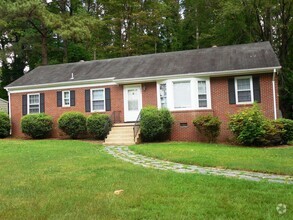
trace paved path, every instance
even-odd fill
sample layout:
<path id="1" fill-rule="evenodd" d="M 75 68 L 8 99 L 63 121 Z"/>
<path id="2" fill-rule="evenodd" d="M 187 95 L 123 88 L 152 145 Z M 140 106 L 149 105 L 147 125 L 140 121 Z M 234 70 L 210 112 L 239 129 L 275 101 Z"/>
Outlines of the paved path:
<path id="1" fill-rule="evenodd" d="M 280 183 L 287 184 L 293 184 L 293 177 L 291 176 L 279 175 L 245 171 L 225 169 L 216 168 L 208 167 L 204 167 L 193 165 L 188 165 L 156 159 L 137 154 L 132 151 L 127 147 L 116 147 L 110 146 L 112 147 L 105 147 L 107 152 L 115 157 L 133 164 L 142 166 L 148 168 L 163 170 L 169 170 L 180 173 L 197 173 L 201 174 L 223 176 L 228 177 L 248 180 L 253 181 L 264 181 Z"/>

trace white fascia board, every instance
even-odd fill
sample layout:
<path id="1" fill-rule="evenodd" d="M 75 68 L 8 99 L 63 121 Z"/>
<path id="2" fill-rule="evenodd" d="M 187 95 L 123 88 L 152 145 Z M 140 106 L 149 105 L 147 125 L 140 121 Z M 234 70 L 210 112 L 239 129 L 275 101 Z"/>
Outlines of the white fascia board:
<path id="1" fill-rule="evenodd" d="M 111 78 L 111 80 L 104 81 L 90 80 L 90 83 L 89 80 L 82 81 L 78 81 L 78 83 L 73 83 L 72 81 L 69 85 L 69 83 L 62 83 L 54 84 L 56 83 L 48 84 L 43 84 L 31 86 L 27 86 L 9 87 L 5 87 L 6 90 L 11 92 L 12 93 L 30 92 L 37 91 L 57 90 L 69 89 L 74 88 L 80 88 L 89 87 L 102 86 L 117 85 L 117 84 L 113 82 L 113 78 Z"/>
<path id="2" fill-rule="evenodd" d="M 173 79 L 185 77 L 218 77 L 229 76 L 233 75 L 233 76 L 237 75 L 250 74 L 269 73 L 274 71 L 274 69 L 281 69 L 281 66 L 280 66 L 275 67 L 258 68 L 250 69 L 233 70 L 223 71 L 207 72 L 197 73 L 189 73 L 183 74 L 167 75 L 163 76 L 147 77 L 132 78 L 124 79 L 114 79 L 113 81 L 117 83 L 118 84 L 141 83 L 151 82 L 161 80 Z"/>
<path id="3" fill-rule="evenodd" d="M 32 85 L 16 86 L 8 87 L 4 87 L 7 91 L 20 90 L 29 90 L 39 88 L 37 89 L 46 88 L 51 88 L 51 87 L 55 89 L 58 87 L 66 87 L 71 88 L 74 86 L 83 87 L 86 85 L 96 84 L 101 83 L 105 83 L 114 82 L 112 81 L 116 78 L 114 77 L 110 77 L 112 78 L 95 79 L 87 80 L 71 81 L 63 82 L 51 83 Z"/>
<path id="4" fill-rule="evenodd" d="M 104 83 L 86 84 L 75 85 L 61 86 L 49 87 L 29 88 L 19 89 L 13 90 L 15 89 L 6 90 L 8 91 L 12 94 L 17 93 L 36 92 L 54 90 L 67 90 L 76 88 L 80 88 L 97 87 L 101 87 L 106 86 L 117 85 L 116 83 L 110 82 L 108 83 Z"/>

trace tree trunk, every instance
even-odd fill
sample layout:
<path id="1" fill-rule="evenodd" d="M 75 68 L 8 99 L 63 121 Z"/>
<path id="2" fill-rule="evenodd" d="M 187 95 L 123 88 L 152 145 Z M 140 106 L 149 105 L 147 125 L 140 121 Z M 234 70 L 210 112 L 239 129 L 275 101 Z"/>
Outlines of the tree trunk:
<path id="1" fill-rule="evenodd" d="M 42 65 L 47 65 L 48 63 L 48 51 L 47 42 L 47 38 L 46 34 L 42 34 L 44 35 L 41 35 L 42 39 Z"/>
<path id="2" fill-rule="evenodd" d="M 64 39 L 63 44 L 63 49 L 64 47 L 63 51 L 64 49 L 63 59 L 63 63 L 68 63 L 68 40 L 66 39 Z"/>

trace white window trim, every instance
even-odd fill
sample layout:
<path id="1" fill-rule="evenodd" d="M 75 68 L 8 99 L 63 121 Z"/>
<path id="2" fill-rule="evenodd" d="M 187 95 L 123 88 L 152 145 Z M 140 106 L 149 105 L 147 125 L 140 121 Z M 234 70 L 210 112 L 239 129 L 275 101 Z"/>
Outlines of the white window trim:
<path id="1" fill-rule="evenodd" d="M 236 77 L 234 78 L 235 92 L 236 100 L 236 104 L 240 105 L 251 104 L 254 102 L 253 83 L 252 76 L 242 76 L 240 77 Z M 250 81 L 250 85 L 251 97 L 251 101 L 247 102 L 239 102 L 238 99 L 238 90 L 237 79 L 249 79 Z"/>
<path id="2" fill-rule="evenodd" d="M 36 113 L 30 113 L 30 104 L 31 106 L 30 101 L 30 96 L 37 95 L 39 96 L 39 101 L 38 105 L 39 111 L 38 113 L 40 113 L 40 93 L 33 93 L 31 94 L 27 94 L 27 113 L 30 114 L 38 114 Z"/>
<path id="3" fill-rule="evenodd" d="M 71 106 L 71 102 L 70 91 L 68 90 L 64 90 L 66 91 L 62 91 L 62 107 L 70 107 Z M 64 93 L 67 92 L 69 93 L 69 104 L 67 105 L 65 104 L 65 100 L 64 96 L 65 98 Z"/>
<path id="4" fill-rule="evenodd" d="M 198 78 L 197 83 L 197 100 L 198 98 L 197 103 L 199 109 L 203 109 L 207 108 L 209 104 L 208 103 L 208 87 L 207 89 L 208 85 L 206 84 L 208 84 L 207 80 L 203 79 L 204 80 L 199 80 Z M 199 98 L 200 95 L 206 95 L 207 106 L 205 107 L 200 107 L 199 104 L 200 99 Z M 206 89 L 206 93 L 199 93 L 199 87 L 198 89 L 199 83 L 200 82 L 201 82 L 204 81 L 205 83 L 206 88 L 204 89 Z M 203 100 L 202 98 L 201 100 Z"/>
<path id="5" fill-rule="evenodd" d="M 106 110 L 106 105 L 105 92 L 105 88 L 94 88 L 96 89 L 91 89 L 90 92 L 90 96 L 91 108 L 91 112 L 105 112 Z M 104 96 L 104 101 L 103 99 L 104 103 L 104 109 L 102 110 L 93 110 L 93 101 L 97 101 L 98 100 L 93 100 L 93 91 L 97 91 L 99 90 L 103 90 Z"/>
<path id="6" fill-rule="evenodd" d="M 211 110 L 211 95 L 210 82 L 210 78 L 208 77 L 203 77 L 201 78 L 187 78 L 173 79 L 162 81 L 157 81 L 157 104 L 158 108 L 161 108 L 160 95 L 160 84 L 166 84 L 167 96 L 167 108 L 171 111 L 178 111 L 199 110 Z M 191 85 L 191 107 L 189 108 L 182 108 L 178 109 L 174 108 L 174 105 L 173 82 L 179 82 L 182 81 L 190 81 Z M 198 98 L 198 81 L 206 81 L 207 103 L 207 107 L 199 107 Z"/>

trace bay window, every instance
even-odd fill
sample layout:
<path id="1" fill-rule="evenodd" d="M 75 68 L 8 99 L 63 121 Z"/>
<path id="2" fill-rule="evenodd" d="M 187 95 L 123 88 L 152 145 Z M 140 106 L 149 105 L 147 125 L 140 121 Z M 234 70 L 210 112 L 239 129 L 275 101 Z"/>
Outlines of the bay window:
<path id="1" fill-rule="evenodd" d="M 185 110 L 207 109 L 211 109 L 210 88 L 210 83 L 209 78 L 187 78 L 183 79 L 172 79 L 164 81 L 158 82 L 157 87 L 157 92 L 158 90 L 157 96 L 158 104 L 159 108 L 167 108 L 172 111 Z"/>

